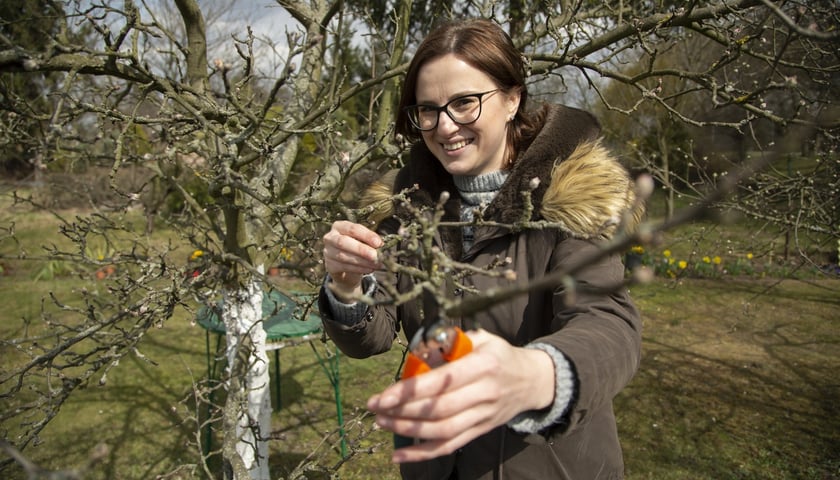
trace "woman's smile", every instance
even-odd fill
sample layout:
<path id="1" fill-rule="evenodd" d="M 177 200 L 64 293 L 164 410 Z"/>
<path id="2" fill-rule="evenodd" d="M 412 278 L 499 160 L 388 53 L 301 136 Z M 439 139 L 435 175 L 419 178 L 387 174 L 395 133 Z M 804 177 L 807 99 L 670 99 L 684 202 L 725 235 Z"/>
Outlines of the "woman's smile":
<path id="1" fill-rule="evenodd" d="M 448 152 L 452 152 L 463 148 L 472 143 L 472 140 L 462 140 L 452 143 L 443 143 L 442 148 Z"/>

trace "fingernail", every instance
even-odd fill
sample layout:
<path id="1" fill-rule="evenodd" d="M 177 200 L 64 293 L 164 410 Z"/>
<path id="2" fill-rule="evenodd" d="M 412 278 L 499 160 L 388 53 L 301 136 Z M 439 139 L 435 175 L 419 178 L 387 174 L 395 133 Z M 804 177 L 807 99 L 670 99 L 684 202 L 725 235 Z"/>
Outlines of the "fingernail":
<path id="1" fill-rule="evenodd" d="M 376 420 L 376 424 L 383 428 L 387 430 L 390 430 L 393 424 L 393 422 L 390 417 L 386 417 L 379 415 L 377 415 Z"/>
<path id="2" fill-rule="evenodd" d="M 378 405 L 380 398 L 379 400 L 379 395 L 374 395 L 367 400 L 366 405 L 367 409 L 372 411 L 376 409 Z"/>

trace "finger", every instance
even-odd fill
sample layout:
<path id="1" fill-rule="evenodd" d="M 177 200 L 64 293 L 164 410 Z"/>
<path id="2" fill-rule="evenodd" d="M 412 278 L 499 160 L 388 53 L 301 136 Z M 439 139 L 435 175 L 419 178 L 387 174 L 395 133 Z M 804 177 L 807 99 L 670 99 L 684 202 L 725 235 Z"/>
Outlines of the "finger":
<path id="1" fill-rule="evenodd" d="M 339 262 L 352 263 L 359 263 L 366 262 L 372 265 L 377 265 L 378 251 L 369 245 L 351 236 L 342 234 L 336 230 L 332 230 L 324 236 L 324 253 L 325 257 Z"/>
<path id="2" fill-rule="evenodd" d="M 490 378 L 481 378 L 476 381 L 466 384 L 459 388 L 450 389 L 436 396 L 425 396 L 411 398 L 393 408 L 380 409 L 376 412 L 384 417 L 389 417 L 420 421 L 433 421 L 444 420 L 454 416 L 464 411 L 473 409 L 478 405 L 495 401 L 504 393 L 501 387 Z"/>
<path id="3" fill-rule="evenodd" d="M 426 440 L 410 446 L 397 449 L 392 452 L 392 462 L 397 463 L 404 463 L 424 461 L 451 454 L 474 438 L 466 432 L 456 438 L 445 440 Z"/>
<path id="4" fill-rule="evenodd" d="M 343 235 L 351 237 L 373 248 L 379 248 L 383 245 L 383 241 L 377 233 L 360 224 L 347 221 L 338 221 L 334 223 L 332 228 Z"/>
<path id="5" fill-rule="evenodd" d="M 377 255 L 377 251 L 361 243 L 350 237 L 340 235 L 333 238 L 325 238 L 323 253 L 324 260 L 328 265 L 332 263 L 339 267 L 345 265 L 360 267 L 369 270 L 373 270 L 378 268 Z"/>
<path id="6" fill-rule="evenodd" d="M 469 429 L 463 430 L 453 437 L 446 439 L 440 439 L 424 440 L 415 445 L 401 448 L 395 450 L 392 455 L 392 461 L 395 463 L 415 462 L 427 460 L 450 454 L 454 452 L 479 436 L 493 429 L 492 425 L 483 424 Z"/>
<path id="7" fill-rule="evenodd" d="M 329 248 L 325 248 L 323 253 L 325 266 L 326 270 L 331 273 L 335 278 L 337 273 L 341 272 L 345 272 L 362 275 L 370 273 L 378 268 L 378 264 L 363 258 Z"/>
<path id="8" fill-rule="evenodd" d="M 436 398 L 448 392 L 457 391 L 481 379 L 482 377 L 492 375 L 498 367 L 498 361 L 495 356 L 481 352 L 473 352 L 456 361 L 444 365 L 421 375 L 398 382 L 388 387 L 379 394 L 371 397 L 367 404 L 367 408 L 374 413 L 392 414 L 395 409 L 410 402 Z"/>
<path id="9" fill-rule="evenodd" d="M 474 405 L 468 409 L 460 411 L 449 417 L 438 419 L 426 419 L 420 420 L 412 418 L 404 418 L 385 415 L 377 415 L 375 420 L 377 425 L 382 428 L 407 437 L 418 438 L 426 440 L 442 440 L 456 437 L 465 431 L 486 423 L 493 417 L 495 409 L 491 401 Z"/>

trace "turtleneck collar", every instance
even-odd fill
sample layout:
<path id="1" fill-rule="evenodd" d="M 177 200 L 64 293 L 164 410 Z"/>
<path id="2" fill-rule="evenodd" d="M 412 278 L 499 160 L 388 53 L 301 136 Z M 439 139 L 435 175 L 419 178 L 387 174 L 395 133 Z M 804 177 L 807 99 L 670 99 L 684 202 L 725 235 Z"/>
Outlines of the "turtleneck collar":
<path id="1" fill-rule="evenodd" d="M 509 175 L 509 171 L 496 171 L 490 173 L 472 176 L 467 175 L 463 176 L 457 175 L 453 176 L 453 180 L 464 202 L 472 206 L 478 205 L 482 203 L 489 203 L 505 182 Z"/>

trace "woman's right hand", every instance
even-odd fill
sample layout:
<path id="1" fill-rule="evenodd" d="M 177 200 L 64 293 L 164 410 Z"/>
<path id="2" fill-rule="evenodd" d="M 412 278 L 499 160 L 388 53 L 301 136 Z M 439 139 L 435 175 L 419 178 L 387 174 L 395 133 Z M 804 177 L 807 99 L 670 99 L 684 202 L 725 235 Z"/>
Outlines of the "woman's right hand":
<path id="1" fill-rule="evenodd" d="M 347 221 L 335 221 L 331 229 L 323 238 L 324 247 L 323 254 L 325 269 L 333 280 L 329 286 L 340 300 L 348 300 L 354 295 L 361 294 L 361 280 L 363 276 L 370 273 L 379 268 L 378 255 L 377 249 L 383 245 L 383 241 L 377 233 L 360 224 Z"/>

